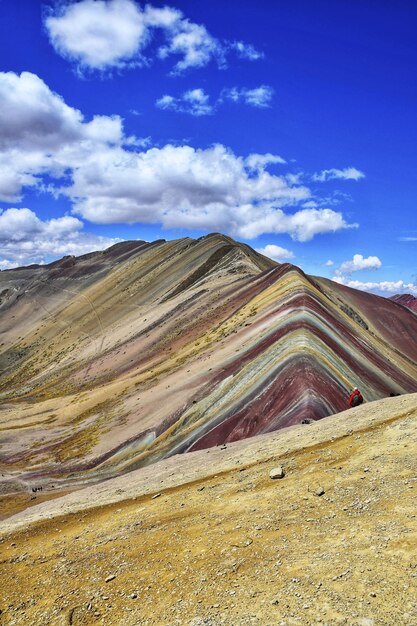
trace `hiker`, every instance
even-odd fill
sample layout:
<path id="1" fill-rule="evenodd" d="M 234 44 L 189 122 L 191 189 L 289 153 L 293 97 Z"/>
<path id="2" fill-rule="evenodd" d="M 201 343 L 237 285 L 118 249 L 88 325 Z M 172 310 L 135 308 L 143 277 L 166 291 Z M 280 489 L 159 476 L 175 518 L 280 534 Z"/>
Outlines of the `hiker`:
<path id="1" fill-rule="evenodd" d="M 363 403 L 363 398 L 360 392 L 357 387 L 354 387 L 351 392 L 350 396 L 349 397 L 349 403 L 350 407 L 354 407 L 358 406 Z"/>

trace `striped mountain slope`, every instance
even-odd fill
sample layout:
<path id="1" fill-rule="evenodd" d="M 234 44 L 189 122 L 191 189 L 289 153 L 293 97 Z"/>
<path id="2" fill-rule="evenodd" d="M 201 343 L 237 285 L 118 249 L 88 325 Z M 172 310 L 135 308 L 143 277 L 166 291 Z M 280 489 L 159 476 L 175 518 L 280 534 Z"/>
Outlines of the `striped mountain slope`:
<path id="1" fill-rule="evenodd" d="M 41 484 L 47 489 L 68 488 L 129 471 L 177 453 L 217 445 L 289 426 L 305 420 L 316 420 L 345 409 L 350 387 L 359 386 L 367 402 L 390 395 L 417 391 L 417 316 L 393 301 L 343 287 L 326 279 L 310 277 L 293 265 L 276 263 L 223 235 L 214 234 L 195 240 L 187 238 L 174 241 L 128 242 L 77 259 L 70 257 L 50 265 L 0 272 L 0 442 L 1 488 L 4 494 L 24 494 L 30 486 Z"/>

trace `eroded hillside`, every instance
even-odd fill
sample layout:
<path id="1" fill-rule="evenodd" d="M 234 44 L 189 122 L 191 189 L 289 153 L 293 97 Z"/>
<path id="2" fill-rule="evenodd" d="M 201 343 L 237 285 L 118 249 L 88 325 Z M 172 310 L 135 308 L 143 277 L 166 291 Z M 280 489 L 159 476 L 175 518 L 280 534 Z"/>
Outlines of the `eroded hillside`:
<path id="1" fill-rule="evenodd" d="M 417 318 L 413 313 L 391 301 L 306 276 L 300 269 L 289 264 L 279 265 L 227 237 L 215 234 L 196 240 L 129 242 L 77 259 L 69 257 L 48 266 L 23 268 L 0 273 L 1 293 L 0 326 L 2 375 L 0 381 L 0 462 L 4 512 L 31 505 L 32 489 L 41 489 L 44 498 L 126 472 L 180 452 L 195 450 L 271 431 L 309 419 L 317 420 L 344 409 L 349 388 L 358 383 L 367 401 L 417 390 Z"/>

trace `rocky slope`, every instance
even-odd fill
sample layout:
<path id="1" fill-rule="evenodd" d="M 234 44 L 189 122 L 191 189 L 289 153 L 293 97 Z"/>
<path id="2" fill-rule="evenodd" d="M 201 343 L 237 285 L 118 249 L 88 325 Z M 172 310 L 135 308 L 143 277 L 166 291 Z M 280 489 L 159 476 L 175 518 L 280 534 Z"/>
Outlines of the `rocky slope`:
<path id="1" fill-rule="evenodd" d="M 0 620 L 3 625 L 88 624 L 162 626 L 301 625 L 414 626 L 417 622 L 416 578 L 417 574 L 417 523 L 416 512 L 417 394 L 376 401 L 308 425 L 299 425 L 231 444 L 174 457 L 49 502 L 45 502 L 2 523 L 0 534 L 0 554 L 2 573 Z M 276 467 L 283 467 L 284 478 L 272 480 L 269 473 Z"/>
<path id="2" fill-rule="evenodd" d="M 62 492 L 128 472 L 180 452 L 196 450 L 297 424 L 304 420 L 317 420 L 345 409 L 350 386 L 359 385 L 366 401 L 417 390 L 417 318 L 413 313 L 391 301 L 308 276 L 292 264 L 279 265 L 227 237 L 215 234 L 195 240 L 128 242 L 77 259 L 69 257 L 50 265 L 0 272 L 0 464 L 3 516 L 31 504 L 33 495 L 47 499 Z"/>

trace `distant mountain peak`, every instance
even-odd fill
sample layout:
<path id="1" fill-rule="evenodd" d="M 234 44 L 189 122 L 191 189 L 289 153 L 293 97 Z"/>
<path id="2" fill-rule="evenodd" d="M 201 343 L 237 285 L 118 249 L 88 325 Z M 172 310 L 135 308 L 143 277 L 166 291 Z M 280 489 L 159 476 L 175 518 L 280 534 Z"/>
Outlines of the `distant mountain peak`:
<path id="1" fill-rule="evenodd" d="M 417 311 L 417 298 L 410 294 L 399 294 L 392 296 L 390 299 L 414 311 Z"/>

